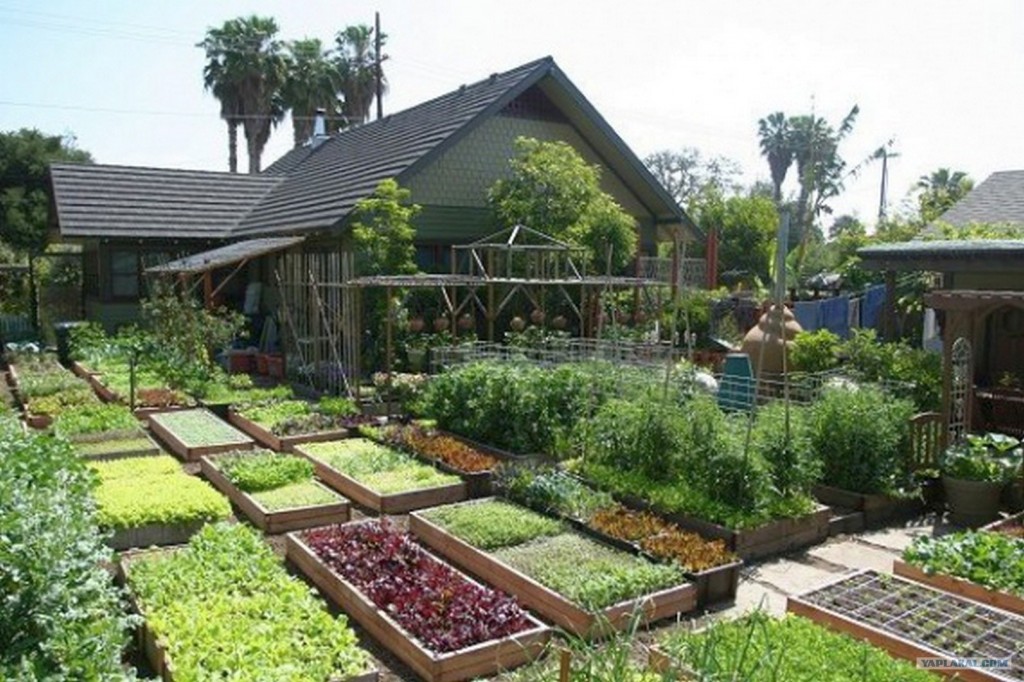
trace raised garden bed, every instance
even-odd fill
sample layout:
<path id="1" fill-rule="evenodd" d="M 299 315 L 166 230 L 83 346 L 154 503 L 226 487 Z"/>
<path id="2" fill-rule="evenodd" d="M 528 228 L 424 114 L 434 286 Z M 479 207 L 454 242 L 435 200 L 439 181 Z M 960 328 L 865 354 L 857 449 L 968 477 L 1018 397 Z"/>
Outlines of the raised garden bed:
<path id="1" fill-rule="evenodd" d="M 382 514 L 398 514 L 417 509 L 464 500 L 468 495 L 466 483 L 456 476 L 439 471 L 406 454 L 391 449 L 361 437 L 342 440 L 298 445 L 294 451 L 313 462 L 317 477 L 349 499 L 364 507 Z"/>
<path id="2" fill-rule="evenodd" d="M 990 532 L 994 532 L 1018 538 L 1024 538 L 1024 512 L 990 523 L 981 529 Z"/>
<path id="3" fill-rule="evenodd" d="M 75 449 L 82 458 L 93 460 L 100 460 L 117 459 L 131 457 L 143 457 L 160 455 L 163 451 L 142 429 L 134 431 L 129 431 L 95 434 L 71 439 Z"/>
<path id="4" fill-rule="evenodd" d="M 308 460 L 296 456 L 263 452 L 236 454 L 230 454 L 200 458 L 202 474 L 238 507 L 252 523 L 265 532 L 273 534 L 348 521 L 350 517 L 350 503 L 313 479 L 313 466 Z M 249 464 L 248 472 L 239 470 L 239 464 Z"/>
<path id="5" fill-rule="evenodd" d="M 233 408 L 228 409 L 228 418 L 230 422 L 265 447 L 281 452 L 292 452 L 297 444 L 330 441 L 346 438 L 350 435 L 350 429 L 346 427 L 340 427 L 328 430 L 311 433 L 288 435 L 277 435 L 270 429 L 245 417 Z"/>
<path id="6" fill-rule="evenodd" d="M 86 374 L 83 378 L 86 380 L 100 399 L 106 402 L 119 402 L 119 395 L 113 390 L 105 385 L 102 380 L 102 375 L 96 374 Z"/>
<path id="7" fill-rule="evenodd" d="M 368 521 L 286 535 L 287 556 L 316 586 L 427 682 L 453 682 L 485 676 L 520 665 L 536 657 L 543 650 L 551 631 L 520 608 L 513 599 L 481 585 L 439 561 L 384 521 Z"/>
<path id="8" fill-rule="evenodd" d="M 301 679 L 317 682 L 375 682 L 379 675 L 371 670 L 371 659 L 360 649 L 344 615 L 332 617 L 302 582 L 289 576 L 273 553 L 254 532 L 241 526 L 217 525 L 202 531 L 203 545 L 122 555 L 119 571 L 129 587 L 131 606 L 145 620 L 138 630 L 139 645 L 157 676 L 165 682 L 181 679 L 219 679 L 237 675 L 244 679 Z M 224 641 L 245 655 L 224 655 Z M 195 612 L 203 612 L 204 618 L 194 619 Z"/>
<path id="9" fill-rule="evenodd" d="M 557 625 L 580 636 L 594 638 L 608 635 L 627 626 L 638 611 L 645 623 L 692 610 L 696 607 L 697 589 L 686 581 L 681 570 L 673 566 L 653 563 L 572 532 L 539 536 L 529 541 L 489 550 L 484 550 L 459 537 L 436 521 L 440 510 L 410 513 L 409 529 L 423 542 L 461 567 L 491 584 L 500 585 L 522 600 L 524 604 Z M 658 585 L 646 593 L 621 596 L 644 584 Z M 514 564 L 540 566 L 540 572 L 518 569 Z M 485 500 L 462 505 L 472 511 L 472 506 L 492 502 Z M 608 575 L 619 575 L 620 583 L 608 582 Z M 567 596 L 563 591 L 577 591 L 573 597 Z"/>
<path id="10" fill-rule="evenodd" d="M 763 612 L 755 612 L 734 620 L 722 620 L 696 631 L 683 626 L 661 635 L 650 651 L 650 669 L 668 679 L 704 679 L 743 680 L 747 682 L 847 682 L 854 680 L 881 682 L 935 682 L 939 679 L 930 672 L 917 668 L 911 663 L 893 658 L 884 651 L 849 636 L 831 631 L 804 618 L 792 615 L 775 618 Z"/>
<path id="11" fill-rule="evenodd" d="M 790 612 L 807 617 L 830 628 L 868 641 L 895 656 L 912 661 L 922 657 L 958 658 L 976 657 L 1000 659 L 1010 657 L 1010 669 L 955 669 L 963 680 L 1024 680 L 1024 618 L 920 583 L 871 571 L 863 571 L 837 580 L 788 600 L 787 608 Z"/>
<path id="12" fill-rule="evenodd" d="M 235 450 L 251 449 L 254 445 L 252 439 L 224 422 L 208 411 L 201 409 L 194 409 L 156 413 L 149 416 L 149 424 L 152 431 L 175 453 L 187 461 L 197 460 L 202 456 Z"/>
<path id="13" fill-rule="evenodd" d="M 816 485 L 813 490 L 814 497 L 821 503 L 833 507 L 837 507 L 862 513 L 866 527 L 878 527 L 894 519 L 911 517 L 921 513 L 925 509 L 922 498 L 908 497 L 900 497 L 883 494 L 862 494 L 824 485 Z"/>
<path id="14" fill-rule="evenodd" d="M 86 379 L 90 376 L 99 374 L 99 372 L 92 369 L 83 364 L 82 362 L 76 360 L 71 362 L 71 369 L 73 373 L 81 378 Z"/>
<path id="15" fill-rule="evenodd" d="M 108 544 L 116 550 L 138 547 L 178 544 L 185 542 L 206 523 L 229 518 L 231 511 L 226 499 L 199 478 L 186 474 L 175 459 L 166 456 L 97 461 L 90 464 L 101 481 L 94 493 L 97 504 L 97 521 L 101 528 L 114 531 Z"/>

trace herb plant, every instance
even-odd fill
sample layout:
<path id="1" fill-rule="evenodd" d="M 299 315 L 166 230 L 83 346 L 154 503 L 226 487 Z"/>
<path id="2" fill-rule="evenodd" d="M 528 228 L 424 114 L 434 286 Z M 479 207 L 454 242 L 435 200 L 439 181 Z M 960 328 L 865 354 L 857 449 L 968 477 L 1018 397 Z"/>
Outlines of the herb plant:
<path id="1" fill-rule="evenodd" d="M 118 431 L 135 430 L 139 428 L 139 422 L 126 406 L 117 404 L 108 404 L 96 402 L 73 407 L 67 408 L 55 415 L 52 428 L 57 434 L 68 437 L 74 437 L 89 434 Z"/>
<path id="2" fill-rule="evenodd" d="M 633 599 L 685 582 L 681 569 L 671 564 L 656 564 L 647 560 L 607 546 L 575 533 L 565 533 L 542 538 L 520 545 L 498 549 L 492 553 L 496 559 L 522 572 L 588 610 L 596 611 L 626 600 Z"/>
<path id="3" fill-rule="evenodd" d="M 215 464 L 236 487 L 245 492 L 252 493 L 271 490 L 287 485 L 311 480 L 313 476 L 313 464 L 306 459 L 290 455 L 277 454 L 264 450 L 251 453 L 245 452 L 221 456 L 215 459 Z"/>
<path id="4" fill-rule="evenodd" d="M 420 512 L 423 517 L 445 529 L 449 533 L 480 549 L 489 550 L 519 544 L 539 537 L 556 535 L 565 531 L 565 524 L 515 505 L 497 499 L 480 502 L 472 502 L 439 507 Z"/>
<path id="5" fill-rule="evenodd" d="M 904 552 L 903 559 L 927 572 L 946 574 L 972 581 L 991 589 L 1024 596 L 1024 539 L 982 531 L 969 531 L 938 537 L 918 536 Z"/>
<path id="6" fill-rule="evenodd" d="M 512 635 L 532 627 L 527 615 L 513 599 L 493 589 L 476 584 L 426 552 L 406 534 L 399 531 L 389 522 L 373 520 L 357 524 L 350 524 L 306 531 L 301 534 L 302 539 L 322 561 L 352 584 L 380 609 L 396 620 L 400 626 L 434 652 L 441 653 L 460 650 L 480 643 Z"/>
<path id="7" fill-rule="evenodd" d="M 210 522 L 225 519 L 232 513 L 227 500 L 205 482 L 194 476 L 186 474 L 176 460 L 168 455 L 155 457 L 133 458 L 91 463 L 90 467 L 98 474 L 99 485 L 94 492 L 98 508 L 97 519 L 101 527 L 117 530 L 141 527 L 152 524 L 182 525 L 197 522 Z"/>
<path id="8" fill-rule="evenodd" d="M 301 447 L 302 451 L 358 481 L 367 487 L 381 494 L 388 494 L 448 485 L 458 483 L 461 479 L 457 476 L 447 474 L 421 462 L 408 455 L 365 439 L 353 438 L 344 440 L 305 444 Z"/>
<path id="9" fill-rule="evenodd" d="M 188 447 L 200 447 L 252 442 L 249 437 L 223 421 L 207 410 L 195 409 L 152 414 L 149 419 L 166 428 Z"/>
<path id="10" fill-rule="evenodd" d="M 141 557 L 132 561 L 128 584 L 138 598 L 150 628 L 166 645 L 175 668 L 175 677 L 186 680 L 247 679 L 274 682 L 345 679 L 368 671 L 371 659 L 360 649 L 344 615 L 332 616 L 303 582 L 290 576 L 258 533 L 242 525 L 209 525 L 193 537 L 186 549 Z"/>

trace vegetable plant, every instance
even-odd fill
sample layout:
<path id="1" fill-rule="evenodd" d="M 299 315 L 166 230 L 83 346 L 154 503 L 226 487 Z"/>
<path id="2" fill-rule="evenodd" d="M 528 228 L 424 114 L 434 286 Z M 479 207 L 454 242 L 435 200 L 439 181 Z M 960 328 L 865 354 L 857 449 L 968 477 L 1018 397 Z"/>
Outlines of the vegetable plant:
<path id="1" fill-rule="evenodd" d="M 197 522 L 210 522 L 225 519 L 232 513 L 227 500 L 205 482 L 194 476 L 186 474 L 175 459 L 169 456 L 122 459 L 104 462 L 94 462 L 89 465 L 98 474 L 99 484 L 94 493 L 98 509 L 96 518 L 101 527 L 117 530 L 135 528 L 152 524 L 182 525 Z"/>
<path id="2" fill-rule="evenodd" d="M 426 552 L 406 534 L 398 531 L 389 521 L 374 521 L 315 529 L 301 533 L 301 538 L 322 561 L 352 584 L 380 609 L 396 620 L 401 627 L 432 651 L 441 653 L 460 650 L 479 643 L 512 635 L 532 627 L 527 615 L 513 599 L 493 589 L 476 584 Z"/>
<path id="3" fill-rule="evenodd" d="M 448 485 L 460 482 L 461 478 L 440 471 L 406 454 L 362 438 L 354 438 L 342 440 L 302 445 L 302 451 L 358 481 L 367 487 L 381 494 L 388 494 Z"/>
<path id="4" fill-rule="evenodd" d="M 296 456 L 276 454 L 265 450 L 246 452 L 221 456 L 214 461 L 216 465 L 234 485 L 243 491 L 251 493 L 270 490 L 294 483 L 311 480 L 313 476 L 313 465 L 309 460 Z"/>
<path id="5" fill-rule="evenodd" d="M 597 511 L 615 504 L 610 494 L 597 491 L 559 469 L 518 464 L 504 464 L 498 470 L 495 485 L 506 497 L 535 510 L 585 521 Z"/>
<path id="6" fill-rule="evenodd" d="M 166 645 L 178 680 L 247 679 L 274 682 L 345 679 L 367 671 L 371 667 L 368 655 L 360 649 L 355 636 L 344 615 L 332 616 L 303 582 L 288 575 L 281 562 L 257 532 L 241 525 L 216 524 L 203 528 L 183 550 L 139 556 L 130 563 L 129 586 L 136 595 L 147 618 L 147 625 Z"/>
<path id="7" fill-rule="evenodd" d="M 460 471 L 471 473 L 494 470 L 499 464 L 500 460 L 473 447 L 449 435 L 434 432 L 414 424 L 386 427 L 383 431 L 383 437 L 390 444 L 442 462 L 451 467 Z"/>
<path id="8" fill-rule="evenodd" d="M 904 552 L 904 560 L 919 567 L 926 572 L 948 574 L 980 584 L 988 588 L 1024 596 L 1024 539 L 1011 537 L 1003 534 L 980 531 L 969 531 L 938 537 L 918 536 Z"/>
<path id="9" fill-rule="evenodd" d="M 108 404 L 96 402 L 67 408 L 55 415 L 52 428 L 57 434 L 68 437 L 72 437 L 106 432 L 134 430 L 139 429 L 139 422 L 126 406 L 117 404 Z"/>
<path id="10" fill-rule="evenodd" d="M 269 511 L 278 511 L 297 508 L 335 504 L 345 499 L 311 480 L 283 485 L 273 489 L 252 493 L 251 496 L 262 506 Z"/>
<path id="11" fill-rule="evenodd" d="M 623 601 L 640 597 L 685 582 L 681 569 L 671 564 L 658 564 L 599 543 L 576 533 L 563 533 L 518 545 L 495 550 L 492 554 L 498 560 L 522 572 L 588 610 L 595 611 Z"/>
<path id="12" fill-rule="evenodd" d="M 439 507 L 420 512 L 424 518 L 443 528 L 449 533 L 480 549 L 489 550 L 519 544 L 539 537 L 556 535 L 567 530 L 563 523 L 515 505 L 498 500 L 489 500 L 481 502 L 472 502 Z"/>
<path id="13" fill-rule="evenodd" d="M 153 414 L 149 419 L 166 428 L 188 447 L 200 447 L 252 442 L 247 436 L 206 410 L 198 409 L 194 410 L 183 410 Z"/>
<path id="14" fill-rule="evenodd" d="M 997 433 L 968 434 L 960 441 L 950 446 L 943 452 L 940 464 L 944 474 L 952 478 L 993 483 L 1006 483 L 1020 474 L 1024 449 L 1019 440 L 1011 436 Z"/>

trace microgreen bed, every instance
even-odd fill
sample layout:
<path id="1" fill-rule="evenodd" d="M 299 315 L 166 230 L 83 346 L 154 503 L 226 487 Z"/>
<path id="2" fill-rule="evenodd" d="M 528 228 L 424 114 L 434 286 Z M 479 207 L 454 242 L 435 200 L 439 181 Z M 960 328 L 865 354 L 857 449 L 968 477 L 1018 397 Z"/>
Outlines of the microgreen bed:
<path id="1" fill-rule="evenodd" d="M 542 516 L 527 509 L 498 500 L 487 500 L 439 507 L 421 512 L 420 516 L 441 527 L 453 535 L 480 549 L 489 550 L 515 545 L 540 537 L 560 534 L 566 530 L 565 525 L 557 520 Z"/>
<path id="2" fill-rule="evenodd" d="M 345 440 L 301 445 L 302 451 L 343 473 L 378 493 L 387 494 L 442 486 L 460 482 L 459 477 L 441 472 L 408 455 L 365 439 L 355 438 Z"/>

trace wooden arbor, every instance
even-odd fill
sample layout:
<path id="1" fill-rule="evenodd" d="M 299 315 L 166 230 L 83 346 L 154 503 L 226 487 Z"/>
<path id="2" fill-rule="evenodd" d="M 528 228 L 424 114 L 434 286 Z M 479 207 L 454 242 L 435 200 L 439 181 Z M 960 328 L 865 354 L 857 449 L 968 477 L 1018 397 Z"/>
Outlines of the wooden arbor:
<path id="1" fill-rule="evenodd" d="M 355 278 L 347 285 L 360 290 L 370 287 L 385 287 L 389 304 L 393 306 L 395 289 L 431 288 L 436 290 L 454 338 L 457 331 L 458 318 L 465 313 L 479 313 L 486 322 L 487 340 L 495 341 L 495 322 L 516 301 L 524 298 L 537 310 L 543 311 L 543 304 L 552 298 L 571 312 L 582 336 L 598 336 L 603 322 L 600 314 L 602 296 L 618 290 L 635 289 L 638 295 L 664 285 L 659 282 L 641 277 L 590 276 L 580 264 L 581 249 L 522 225 L 517 225 L 468 244 L 452 247 L 452 273 L 443 275 L 381 276 Z M 393 308 L 387 318 L 386 341 L 386 369 L 389 373 L 393 365 L 395 316 Z M 358 343 L 361 320 L 353 318 L 351 327 L 342 335 L 347 343 Z"/>

